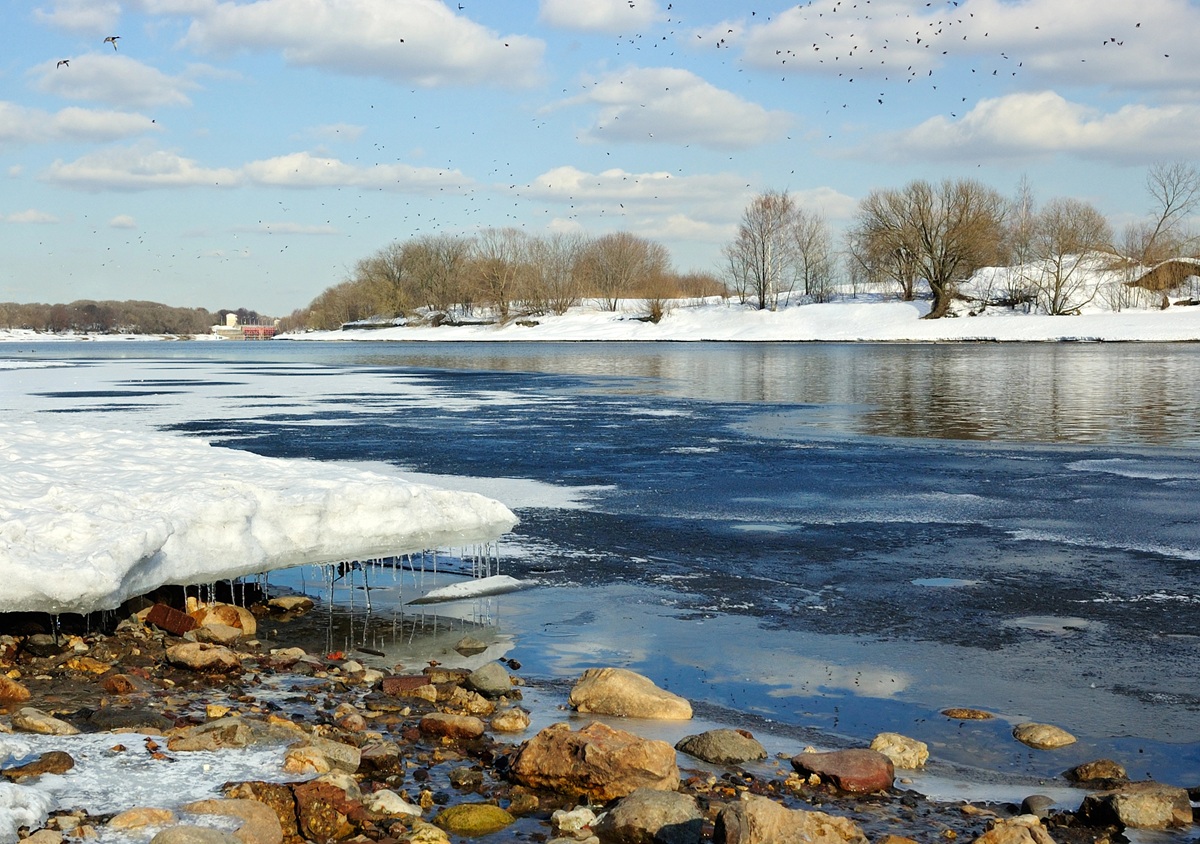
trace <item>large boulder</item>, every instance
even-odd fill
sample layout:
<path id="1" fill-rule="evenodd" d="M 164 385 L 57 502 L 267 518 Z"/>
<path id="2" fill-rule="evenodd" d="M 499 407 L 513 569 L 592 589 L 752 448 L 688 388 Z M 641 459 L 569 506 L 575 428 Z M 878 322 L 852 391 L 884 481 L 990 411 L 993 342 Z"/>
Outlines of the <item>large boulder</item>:
<path id="1" fill-rule="evenodd" d="M 79 734 L 80 730 L 67 722 L 52 716 L 34 707 L 24 707 L 12 714 L 11 721 L 13 728 L 20 731 L 46 735 L 63 736 Z"/>
<path id="2" fill-rule="evenodd" d="M 442 713 L 432 713 L 423 717 L 419 723 L 419 728 L 422 734 L 440 737 L 448 737 L 456 739 L 473 739 L 482 736 L 486 729 L 485 723 L 479 718 L 469 715 L 461 715 Z"/>
<path id="3" fill-rule="evenodd" d="M 745 793 L 740 801 L 726 806 L 717 816 L 712 840 L 717 844 L 776 844 L 780 842 L 798 842 L 802 844 L 867 844 L 867 840 L 861 828 L 849 819 L 832 816 L 822 812 L 789 809 L 767 798 Z"/>
<path id="4" fill-rule="evenodd" d="M 676 790 L 680 782 L 675 749 L 667 742 L 645 739 L 595 721 L 574 733 L 566 722 L 548 726 L 520 747 L 511 765 L 510 776 L 519 783 L 530 787 L 547 789 L 573 796 L 586 795 L 594 802 L 604 803 L 627 795 L 639 788 Z"/>
<path id="5" fill-rule="evenodd" d="M 227 647 L 206 642 L 186 642 L 166 648 L 166 657 L 172 664 L 202 672 L 222 672 L 237 671 L 241 669 L 241 662 L 235 653 Z"/>
<path id="6" fill-rule="evenodd" d="M 466 677 L 465 684 L 468 689 L 488 698 L 495 698 L 512 693 L 512 679 L 507 670 L 498 662 L 492 661 L 473 671 Z"/>
<path id="7" fill-rule="evenodd" d="M 630 670 L 610 667 L 587 669 L 576 683 L 569 695 L 569 705 L 581 713 L 652 719 L 685 720 L 692 718 L 692 707 L 687 700 L 657 686 L 646 677 Z"/>
<path id="8" fill-rule="evenodd" d="M 8 677 L 0 673 L 0 701 L 9 702 L 21 702 L 28 701 L 31 696 L 29 689 L 19 682 Z"/>
<path id="9" fill-rule="evenodd" d="M 849 749 L 826 752 L 804 752 L 792 757 L 791 761 L 794 769 L 800 773 L 815 774 L 841 791 L 853 793 L 870 793 L 885 790 L 892 787 L 894 780 L 894 764 L 885 754 L 869 749 Z"/>
<path id="10" fill-rule="evenodd" d="M 280 820 L 272 809 L 265 804 L 252 799 L 207 799 L 186 804 L 182 807 L 183 811 L 201 815 L 215 815 L 235 818 L 240 821 L 239 827 L 233 834 L 243 844 L 280 844 L 283 840 L 283 830 Z"/>
<path id="11" fill-rule="evenodd" d="M 1116 824 L 1126 827 L 1153 829 L 1161 829 L 1191 826 L 1193 819 L 1193 812 L 1188 793 L 1185 789 L 1149 781 L 1140 781 L 1127 784 L 1118 788 L 1086 795 L 1077 814 L 1087 823 L 1102 826 Z"/>
<path id="12" fill-rule="evenodd" d="M 738 764 L 748 761 L 765 759 L 768 754 L 764 747 L 747 732 L 733 729 L 713 729 L 700 734 L 687 736 L 675 744 L 676 749 L 695 758 L 714 764 Z"/>
<path id="13" fill-rule="evenodd" d="M 613 844 L 695 844 L 701 840 L 703 817 L 695 798 L 678 792 L 641 788 L 623 798 L 607 812 L 596 826 L 595 831 L 602 841 Z"/>
<path id="14" fill-rule="evenodd" d="M 1080 764 L 1064 772 L 1064 776 L 1069 780 L 1086 787 L 1112 788 L 1116 785 L 1128 782 L 1129 778 L 1126 769 L 1116 761 L 1108 759 L 1099 759 Z"/>
<path id="15" fill-rule="evenodd" d="M 434 819 L 435 824 L 451 834 L 471 837 L 488 835 L 504 829 L 515 821 L 515 817 L 499 806 L 485 803 L 465 803 L 450 807 L 439 812 Z"/>

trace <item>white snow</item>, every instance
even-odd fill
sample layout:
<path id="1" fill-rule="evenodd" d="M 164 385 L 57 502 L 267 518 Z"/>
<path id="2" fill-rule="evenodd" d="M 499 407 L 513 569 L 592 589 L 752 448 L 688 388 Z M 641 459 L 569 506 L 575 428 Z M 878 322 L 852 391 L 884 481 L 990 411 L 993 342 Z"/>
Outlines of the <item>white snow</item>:
<path id="1" fill-rule="evenodd" d="M 36 420 L 0 421 L 0 464 L 4 478 L 0 491 L 0 611 L 84 612 L 114 608 L 126 599 L 164 584 L 206 583 L 307 563 L 352 560 L 491 542 L 512 528 L 517 519 L 505 505 L 477 494 L 437 489 L 404 481 L 399 476 L 310 461 L 276 459 L 210 446 L 202 441 L 144 430 L 89 429 L 68 418 L 40 414 Z"/>
<path id="2" fill-rule="evenodd" d="M 1126 309 L 1115 311 L 1095 305 L 1084 307 L 1078 315 L 1051 316 L 992 306 L 973 316 L 960 306 L 957 315 L 934 320 L 922 319 L 929 311 L 928 301 L 903 302 L 870 296 L 827 303 L 792 305 L 775 311 L 755 310 L 731 300 L 678 301 L 657 325 L 639 319 L 646 309 L 639 301 L 624 301 L 615 313 L 584 304 L 561 315 L 540 315 L 532 319 L 538 324 L 409 326 L 284 334 L 288 340 L 525 341 L 688 341 L 786 342 L 791 341 L 863 342 L 944 342 L 1125 341 L 1176 342 L 1200 340 L 1200 306 L 1174 306 L 1167 309 Z"/>
<path id="3" fill-rule="evenodd" d="M 428 604 L 455 601 L 471 598 L 486 597 L 513 592 L 533 585 L 532 581 L 523 581 L 507 575 L 492 575 L 451 584 L 431 590 L 419 598 L 409 601 L 410 604 Z"/>

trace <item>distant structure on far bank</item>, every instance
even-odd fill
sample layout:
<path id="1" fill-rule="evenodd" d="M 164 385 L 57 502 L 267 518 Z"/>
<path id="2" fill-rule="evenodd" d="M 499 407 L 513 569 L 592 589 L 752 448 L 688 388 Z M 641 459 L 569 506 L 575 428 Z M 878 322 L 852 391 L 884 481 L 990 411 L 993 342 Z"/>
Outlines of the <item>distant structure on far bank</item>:
<path id="1" fill-rule="evenodd" d="M 240 324 L 237 313 L 227 313 L 225 325 L 213 325 L 210 331 L 220 339 L 233 340 L 269 340 L 273 338 L 278 330 L 279 319 L 272 320 L 269 324 L 260 320 L 252 324 Z"/>

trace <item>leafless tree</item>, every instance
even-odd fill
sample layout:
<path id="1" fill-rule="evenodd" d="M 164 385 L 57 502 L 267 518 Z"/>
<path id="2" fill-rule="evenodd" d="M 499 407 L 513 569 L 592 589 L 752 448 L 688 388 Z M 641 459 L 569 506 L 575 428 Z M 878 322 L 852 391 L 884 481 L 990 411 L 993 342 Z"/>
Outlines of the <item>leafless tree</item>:
<path id="1" fill-rule="evenodd" d="M 767 191 L 755 197 L 744 210 L 736 239 L 724 248 L 728 284 L 744 303 L 753 301 L 759 309 L 774 309 L 799 286 L 805 295 L 820 299 L 826 298 L 831 285 L 831 239 L 827 225 L 821 215 L 799 207 L 787 192 Z"/>
<path id="2" fill-rule="evenodd" d="M 937 185 L 918 179 L 901 190 L 874 190 L 861 202 L 850 240 L 852 252 L 865 263 L 872 277 L 895 279 L 903 284 L 905 278 L 923 277 L 928 283 L 933 299 L 927 318 L 938 318 L 946 315 L 953 296 L 955 283 L 970 276 L 977 269 L 995 262 L 1002 252 L 1005 201 L 996 191 L 974 180 L 945 180 Z"/>
<path id="3" fill-rule="evenodd" d="M 502 321 L 508 318 L 511 305 L 529 268 L 528 245 L 528 236 L 518 228 L 486 228 L 476 236 L 469 258 L 470 274 L 473 284 L 483 302 L 487 304 Z"/>
<path id="4" fill-rule="evenodd" d="M 1038 214 L 1031 243 L 1034 260 L 1027 265 L 1039 308 L 1048 314 L 1057 315 L 1075 312 L 1095 299 L 1097 288 L 1089 283 L 1087 269 L 1095 265 L 1097 250 L 1111 250 L 1112 231 L 1104 216 L 1091 204 L 1072 198 L 1061 198 L 1050 201 Z"/>
<path id="5" fill-rule="evenodd" d="M 1200 168 L 1189 162 L 1161 162 L 1150 166 L 1146 178 L 1146 187 L 1154 202 L 1151 221 L 1127 234 L 1127 242 L 1133 237 L 1140 242 L 1133 256 L 1143 264 L 1150 265 L 1184 254 L 1194 242 L 1194 237 L 1187 229 L 1188 218 L 1200 207 Z"/>
<path id="6" fill-rule="evenodd" d="M 535 312 L 563 313 L 580 302 L 580 287 L 577 268 L 585 242 L 582 235 L 574 233 L 557 233 L 544 237 L 532 239 L 529 244 L 531 271 L 523 298 L 528 309 Z"/>
<path id="7" fill-rule="evenodd" d="M 447 311 L 457 304 L 469 313 L 472 305 L 471 292 L 463 282 L 467 258 L 471 248 L 471 240 L 444 234 L 439 235 L 427 235 L 405 243 L 403 260 L 411 281 L 413 298 L 419 305 L 438 311 Z"/>
<path id="8" fill-rule="evenodd" d="M 592 240 L 583 250 L 579 266 L 586 287 L 598 299 L 605 310 L 617 311 L 619 300 L 633 295 L 638 286 L 655 277 L 668 273 L 669 257 L 664 246 L 627 232 L 616 232 Z"/>

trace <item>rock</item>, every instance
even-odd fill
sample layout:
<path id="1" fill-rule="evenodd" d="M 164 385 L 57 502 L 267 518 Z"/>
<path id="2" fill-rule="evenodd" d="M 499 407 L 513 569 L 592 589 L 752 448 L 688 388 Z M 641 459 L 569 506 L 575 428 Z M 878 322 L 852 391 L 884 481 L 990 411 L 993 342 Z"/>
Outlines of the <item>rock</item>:
<path id="1" fill-rule="evenodd" d="M 185 825 L 169 827 L 157 833 L 150 840 L 150 844 L 243 844 L 236 837 L 229 833 L 209 827 Z"/>
<path id="2" fill-rule="evenodd" d="M 990 824 L 989 829 L 975 840 L 974 844 L 1056 844 L 1037 816 L 1025 814 L 1007 819 L 997 819 Z"/>
<path id="3" fill-rule="evenodd" d="M 603 803 L 629 794 L 641 787 L 675 791 L 680 784 L 675 749 L 666 742 L 647 739 L 594 722 L 573 733 L 567 723 L 558 723 L 547 727 L 521 746 L 512 763 L 509 775 L 518 782 L 534 788 L 546 788 L 569 795 L 586 795 L 594 801 Z"/>
<path id="4" fill-rule="evenodd" d="M 516 733 L 525 731 L 529 728 L 531 721 L 529 712 L 518 706 L 512 706 L 499 711 L 491 718 L 490 725 L 493 731 L 504 733 Z"/>
<path id="5" fill-rule="evenodd" d="M 1044 819 L 1048 814 L 1050 809 L 1055 803 L 1054 799 L 1046 795 L 1036 794 L 1027 796 L 1022 802 L 1020 808 L 1021 814 L 1032 815 L 1040 819 Z"/>
<path id="6" fill-rule="evenodd" d="M 360 760 L 359 769 L 380 778 L 393 774 L 403 773 L 404 763 L 399 745 L 394 742 L 379 740 L 375 740 L 365 743 L 360 749 Z"/>
<path id="7" fill-rule="evenodd" d="M 142 708 L 118 709 L 106 707 L 93 711 L 82 723 L 88 732 L 127 732 L 164 733 L 174 728 L 174 720 L 160 713 L 150 709 Z"/>
<path id="8" fill-rule="evenodd" d="M 31 696 L 29 689 L 19 682 L 0 673 L 0 701 L 11 702 L 23 702 L 29 700 Z"/>
<path id="9" fill-rule="evenodd" d="M 675 748 L 681 752 L 713 764 L 739 764 L 747 761 L 765 759 L 768 755 L 764 747 L 747 732 L 733 729 L 713 729 L 700 734 L 687 736 L 676 743 Z"/>
<path id="10" fill-rule="evenodd" d="M 308 744 L 318 750 L 329 762 L 335 770 L 350 774 L 356 773 L 361 763 L 361 750 L 353 745 L 318 736 L 314 736 L 307 739 Z"/>
<path id="11" fill-rule="evenodd" d="M 293 595 L 291 596 L 277 596 L 270 599 L 267 604 L 270 609 L 281 613 L 302 614 L 312 610 L 315 605 L 312 599 L 301 595 Z"/>
<path id="12" fill-rule="evenodd" d="M 988 720 L 994 718 L 993 714 L 982 710 L 967 708 L 956 707 L 943 710 L 941 714 L 949 718 L 960 720 Z"/>
<path id="13" fill-rule="evenodd" d="M 403 697 L 412 696 L 417 689 L 429 686 L 431 682 L 428 676 L 422 675 L 395 675 L 384 677 L 381 681 L 380 690 L 386 695 L 394 697 Z"/>
<path id="14" fill-rule="evenodd" d="M 381 789 L 368 796 L 364 802 L 365 807 L 370 811 L 377 814 L 392 816 L 410 816 L 419 817 L 423 814 L 421 808 L 408 802 L 396 792 L 386 789 Z"/>
<path id="15" fill-rule="evenodd" d="M 627 669 L 615 668 L 587 669 L 570 692 L 568 704 L 578 712 L 625 717 L 675 720 L 686 720 L 692 718 L 692 706 L 683 698 L 658 687 L 648 678 Z"/>
<path id="16" fill-rule="evenodd" d="M 107 825 L 108 829 L 125 831 L 144 828 L 150 826 L 163 826 L 176 823 L 177 818 L 175 812 L 169 809 L 149 807 L 136 807 L 116 814 L 109 821 Z"/>
<path id="17" fill-rule="evenodd" d="M 101 683 L 103 689 L 110 694 L 123 696 L 138 693 L 145 693 L 153 691 L 156 687 L 150 681 L 136 675 L 124 673 L 118 673 L 102 678 Z"/>
<path id="18" fill-rule="evenodd" d="M 298 732 L 296 728 L 279 722 L 269 723 L 231 715 L 190 727 L 176 729 L 168 733 L 168 749 L 172 751 L 197 751 L 244 747 L 263 744 L 295 742 L 299 738 L 307 738 L 305 734 Z"/>
<path id="19" fill-rule="evenodd" d="M 1193 821 L 1193 813 L 1188 793 L 1185 789 L 1149 781 L 1139 781 L 1110 790 L 1086 795 L 1077 813 L 1087 823 L 1098 826 L 1117 824 L 1126 827 L 1153 829 L 1161 829 L 1190 826 Z"/>
<path id="20" fill-rule="evenodd" d="M 456 788 L 464 790 L 475 790 L 481 787 L 484 781 L 483 772 L 475 768 L 464 766 L 460 766 L 451 770 L 448 777 L 450 784 Z"/>
<path id="21" fill-rule="evenodd" d="M 22 765 L 6 769 L 0 773 L 3 777 L 14 781 L 25 778 L 40 776 L 44 774 L 62 774 L 74 768 L 75 762 L 71 755 L 62 751 L 49 751 L 42 754 L 35 760 Z"/>
<path id="22" fill-rule="evenodd" d="M 887 756 L 877 751 L 868 749 L 851 749 L 827 752 L 805 752 L 792 757 L 792 765 L 798 772 L 816 774 L 823 780 L 831 783 L 840 790 L 853 793 L 868 793 L 885 790 L 892 787 L 894 780 L 894 765 Z"/>
<path id="23" fill-rule="evenodd" d="M 292 774 L 321 774 L 331 772 L 332 766 L 327 758 L 316 748 L 309 745 L 289 748 L 284 757 L 282 768 L 285 773 Z"/>
<path id="24" fill-rule="evenodd" d="M 489 646 L 485 643 L 468 635 L 460 639 L 458 643 L 454 646 L 454 650 L 463 656 L 472 656 L 484 652 Z"/>
<path id="25" fill-rule="evenodd" d="M 511 678 L 507 670 L 498 662 L 489 662 L 472 672 L 465 680 L 465 686 L 469 689 L 489 698 L 496 698 L 511 692 L 513 687 Z"/>
<path id="26" fill-rule="evenodd" d="M 187 642 L 166 648 L 166 657 L 172 664 L 203 672 L 223 672 L 240 670 L 241 664 L 236 654 L 226 647 L 205 642 Z"/>
<path id="27" fill-rule="evenodd" d="M 402 844 L 450 844 L 450 839 L 447 833 L 438 826 L 420 821 L 415 821 L 408 835 L 402 837 Z"/>
<path id="28" fill-rule="evenodd" d="M 295 797 L 291 788 L 285 784 L 256 781 L 249 781 L 229 784 L 223 789 L 224 796 L 235 799 L 245 799 L 254 800 L 268 807 L 275 815 L 279 822 L 284 839 L 290 842 L 299 838 L 296 803 Z"/>
<path id="29" fill-rule="evenodd" d="M 621 799 L 604 816 L 594 828 L 603 841 L 615 844 L 695 844 L 700 841 L 704 818 L 694 797 L 685 794 L 642 788 Z"/>
<path id="30" fill-rule="evenodd" d="M 242 844 L 281 844 L 283 837 L 282 825 L 274 811 L 264 804 L 252 799 L 207 799 L 186 804 L 181 809 L 186 812 L 202 815 L 214 815 L 237 818 L 242 822 L 234 835 Z"/>
<path id="31" fill-rule="evenodd" d="M 243 632 L 240 628 L 214 622 L 206 624 L 196 629 L 195 636 L 197 641 L 224 645 L 228 645 L 233 643 L 243 636 Z"/>
<path id="32" fill-rule="evenodd" d="M 169 633 L 175 636 L 181 636 L 199 626 L 197 620 L 186 613 L 161 603 L 156 603 L 150 609 L 145 618 L 145 622 Z"/>
<path id="33" fill-rule="evenodd" d="M 316 842 L 326 842 L 344 839 L 354 834 L 355 828 L 350 819 L 354 806 L 343 790 L 332 785 L 318 782 L 296 784 L 292 789 L 296 799 L 298 825 L 301 833 L 306 839 Z"/>
<path id="34" fill-rule="evenodd" d="M 25 639 L 23 649 L 28 653 L 39 658 L 47 658 L 59 655 L 65 650 L 65 646 L 58 641 L 54 635 L 38 633 L 29 636 Z"/>
<path id="35" fill-rule="evenodd" d="M 1083 763 L 1064 772 L 1064 776 L 1070 781 L 1081 784 L 1091 784 L 1106 788 L 1111 788 L 1116 784 L 1128 781 L 1127 771 L 1123 766 L 1112 760 L 1106 758 Z"/>
<path id="36" fill-rule="evenodd" d="M 14 728 L 22 731 L 45 735 L 67 736 L 79 734 L 80 730 L 67 722 L 54 717 L 33 707 L 23 707 L 11 716 L 11 723 Z"/>
<path id="37" fill-rule="evenodd" d="M 566 835 L 575 836 L 583 831 L 591 828 L 597 821 L 597 815 L 588 807 L 579 807 L 572 810 L 555 810 L 551 816 L 551 825 L 555 831 Z"/>
<path id="38" fill-rule="evenodd" d="M 1012 736 L 1020 742 L 1036 749 L 1055 749 L 1075 743 L 1076 739 L 1073 735 L 1058 727 L 1052 725 L 1026 722 L 1013 727 Z"/>
<path id="39" fill-rule="evenodd" d="M 850 820 L 815 811 L 791 810 L 767 798 L 744 793 L 740 801 L 726 806 L 717 816 L 712 840 L 720 844 L 776 844 L 780 842 L 802 842 L 806 844 L 866 844 L 867 840 L 860 827 Z"/>
<path id="40" fill-rule="evenodd" d="M 465 803 L 450 807 L 439 812 L 434 819 L 434 823 L 451 834 L 473 837 L 491 834 L 507 827 L 515 821 L 514 816 L 498 806 L 484 803 Z"/>
<path id="41" fill-rule="evenodd" d="M 426 735 L 444 736 L 459 739 L 474 739 L 484 734 L 486 728 L 484 722 L 477 717 L 442 713 L 433 713 L 422 718 L 419 723 L 419 730 Z"/>
<path id="42" fill-rule="evenodd" d="M 64 838 L 60 831 L 43 828 L 33 833 L 26 838 L 22 840 L 22 844 L 62 844 Z"/>
<path id="43" fill-rule="evenodd" d="M 222 625 L 239 629 L 244 636 L 251 637 L 257 633 L 257 621 L 252 613 L 246 608 L 226 603 L 212 603 L 200 606 L 188 613 L 202 627 L 213 625 Z"/>
<path id="44" fill-rule="evenodd" d="M 895 768 L 906 769 L 917 769 L 922 767 L 929 758 L 928 744 L 893 732 L 881 732 L 873 739 L 870 745 L 870 749 L 882 753 L 891 760 Z"/>

